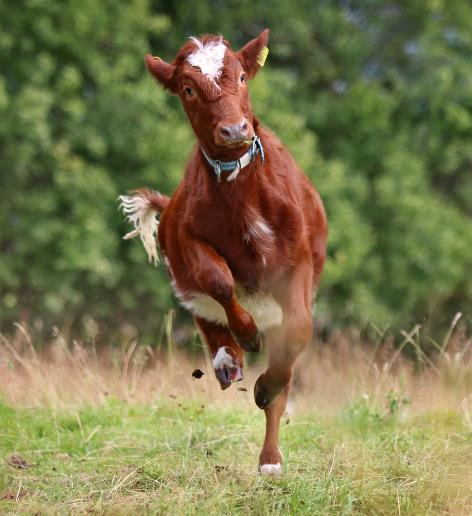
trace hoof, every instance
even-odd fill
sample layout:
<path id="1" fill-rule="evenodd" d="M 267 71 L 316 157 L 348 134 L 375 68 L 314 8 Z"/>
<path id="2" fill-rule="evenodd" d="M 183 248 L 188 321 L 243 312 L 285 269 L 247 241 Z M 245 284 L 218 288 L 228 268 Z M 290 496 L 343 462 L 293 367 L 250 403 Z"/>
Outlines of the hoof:
<path id="1" fill-rule="evenodd" d="M 247 352 L 252 352 L 257 353 L 261 351 L 263 338 L 261 333 L 257 332 L 254 338 L 250 340 L 246 340 L 239 338 L 235 335 L 233 336 L 243 350 Z"/>
<path id="2" fill-rule="evenodd" d="M 280 476 L 282 473 L 282 468 L 280 463 L 275 463 L 277 464 L 263 464 L 259 465 L 259 471 L 261 475 L 272 476 Z"/>
<path id="3" fill-rule="evenodd" d="M 288 384 L 284 385 L 267 383 L 265 379 L 265 372 L 258 377 L 258 378 L 254 386 L 254 397 L 256 405 L 261 409 L 267 409 L 280 394 L 284 389 L 288 387 Z"/>
<path id="4" fill-rule="evenodd" d="M 238 361 L 233 355 L 231 348 L 225 347 L 218 348 L 218 350 L 213 359 L 213 365 L 216 377 L 220 384 L 222 391 L 230 387 L 231 383 L 241 381 L 243 377 L 242 365 Z"/>
<path id="5" fill-rule="evenodd" d="M 215 369 L 215 375 L 220 384 L 222 391 L 230 387 L 231 383 L 240 381 L 243 379 L 243 375 L 242 368 L 237 366 L 235 367 L 230 367 L 224 366 L 218 369 Z"/>
<path id="6" fill-rule="evenodd" d="M 272 402 L 274 398 L 271 397 L 268 389 L 264 384 L 264 375 L 261 374 L 254 385 L 254 400 L 259 408 L 263 410 L 269 406 Z"/>
<path id="7" fill-rule="evenodd" d="M 265 385 L 264 380 L 264 376 L 262 373 L 257 380 L 254 387 L 254 397 L 256 405 L 261 409 L 267 409 L 274 400 L 278 393 L 279 392 L 273 392 Z"/>

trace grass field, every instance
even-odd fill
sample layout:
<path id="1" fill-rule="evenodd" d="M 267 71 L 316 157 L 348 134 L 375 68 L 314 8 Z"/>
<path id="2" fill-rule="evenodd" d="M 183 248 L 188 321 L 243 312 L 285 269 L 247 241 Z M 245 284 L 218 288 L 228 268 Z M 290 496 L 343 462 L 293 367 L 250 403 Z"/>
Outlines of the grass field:
<path id="1" fill-rule="evenodd" d="M 244 383 L 231 386 L 230 391 L 220 392 L 202 353 L 190 360 L 176 353 L 164 362 L 152 349 L 133 345 L 98 354 L 77 344 L 71 345 L 59 338 L 38 357 L 24 333 L 10 339 L 3 337 L 0 352 L 0 511 L 39 514 L 80 512 L 85 513 L 126 514 L 137 513 L 202 514 L 250 513 L 365 514 L 472 514 L 472 366 L 469 355 L 470 340 L 464 334 L 446 343 L 439 358 L 417 372 L 394 350 L 383 344 L 370 354 L 359 343 L 346 347 L 352 339 L 341 335 L 328 349 L 315 350 L 307 355 L 296 387 L 295 406 L 283 421 L 282 444 L 286 467 L 282 478 L 268 478 L 257 475 L 256 464 L 264 428 L 263 414 L 253 405 L 251 389 L 263 361 L 254 363 Z M 192 380 L 191 371 L 199 365 L 207 374 L 199 381 Z"/>

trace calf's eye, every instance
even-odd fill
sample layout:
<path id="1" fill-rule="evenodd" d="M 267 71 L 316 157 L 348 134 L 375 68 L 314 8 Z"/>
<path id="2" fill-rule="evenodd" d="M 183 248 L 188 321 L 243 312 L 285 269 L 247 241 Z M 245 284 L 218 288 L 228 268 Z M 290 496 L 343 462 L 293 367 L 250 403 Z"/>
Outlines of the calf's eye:
<path id="1" fill-rule="evenodd" d="M 240 78 L 240 82 L 243 83 L 246 81 L 246 76 L 243 72 L 243 74 L 241 74 Z"/>
<path id="2" fill-rule="evenodd" d="M 185 93 L 187 96 L 188 97 L 192 97 L 193 95 L 193 90 L 189 87 L 188 86 L 184 88 Z"/>

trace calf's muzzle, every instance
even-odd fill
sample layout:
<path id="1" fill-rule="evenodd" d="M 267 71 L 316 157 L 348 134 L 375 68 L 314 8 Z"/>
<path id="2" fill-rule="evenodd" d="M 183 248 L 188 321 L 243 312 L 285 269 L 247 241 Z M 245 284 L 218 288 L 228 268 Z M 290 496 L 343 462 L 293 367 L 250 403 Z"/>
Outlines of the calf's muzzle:
<path id="1" fill-rule="evenodd" d="M 237 144 L 241 144 L 247 141 L 252 137 L 250 128 L 247 119 L 244 118 L 234 123 L 224 121 L 219 123 L 216 128 L 216 142 L 217 144 L 229 146 Z"/>

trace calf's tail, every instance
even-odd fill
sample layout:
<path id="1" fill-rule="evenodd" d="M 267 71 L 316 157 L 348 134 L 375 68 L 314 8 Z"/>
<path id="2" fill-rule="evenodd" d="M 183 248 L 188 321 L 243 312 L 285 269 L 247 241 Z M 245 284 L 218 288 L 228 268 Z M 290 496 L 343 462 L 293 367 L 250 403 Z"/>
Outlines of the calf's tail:
<path id="1" fill-rule="evenodd" d="M 170 199 L 169 197 L 147 188 L 134 190 L 127 196 L 123 195 L 119 197 L 120 206 L 125 216 L 127 221 L 133 225 L 134 229 L 122 237 L 126 240 L 133 238 L 139 235 L 148 256 L 149 261 L 156 265 L 159 261 L 156 242 L 158 229 L 158 221 L 156 216 L 163 212 L 169 203 Z"/>

